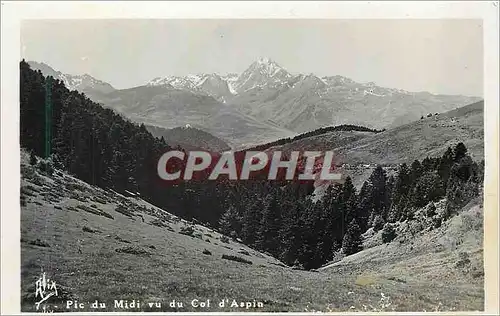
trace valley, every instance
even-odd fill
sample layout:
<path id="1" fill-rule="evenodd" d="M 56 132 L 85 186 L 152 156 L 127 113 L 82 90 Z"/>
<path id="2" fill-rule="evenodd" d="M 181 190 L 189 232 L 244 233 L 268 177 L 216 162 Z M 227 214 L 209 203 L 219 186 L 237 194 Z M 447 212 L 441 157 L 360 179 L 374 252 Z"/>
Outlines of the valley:
<path id="1" fill-rule="evenodd" d="M 256 62 L 236 80 L 232 75 L 231 101 L 179 87 L 182 81 L 155 80 L 153 84 L 123 90 L 95 91 L 70 90 L 61 79 L 50 87 L 53 98 L 51 151 L 49 155 L 43 141 L 47 131 L 47 122 L 38 118 L 45 117 L 46 79 L 23 60 L 21 67 L 21 298 L 23 311 L 34 311 L 36 304 L 36 282 L 42 271 L 59 284 L 59 293 L 45 307 L 58 311 L 70 301 L 83 303 L 81 311 L 91 311 L 91 303 L 97 300 L 119 312 L 125 304 L 115 307 L 114 300 L 142 303 L 137 311 L 200 311 L 198 302 L 236 301 L 244 304 L 213 305 L 202 311 L 292 311 L 296 312 L 337 311 L 475 311 L 484 309 L 484 271 L 482 258 L 484 149 L 483 101 L 459 107 L 452 99 L 438 100 L 443 112 L 392 127 L 395 117 L 388 117 L 383 126 L 385 130 L 369 130 L 378 124 L 339 130 L 316 132 L 308 126 L 322 127 L 316 118 L 331 117 L 315 105 L 318 115 L 303 109 L 310 99 L 301 98 L 294 109 L 294 100 L 286 106 L 292 120 L 288 123 L 281 119 L 284 109 L 268 107 L 276 115 L 262 121 L 254 107 L 240 107 L 231 102 L 248 91 L 265 88 L 249 83 L 264 81 L 266 91 L 283 88 L 283 81 L 295 79 L 299 85 L 306 84 L 304 96 L 314 93 L 314 85 L 322 85 L 314 78 L 295 78 L 267 59 Z M 167 149 L 177 146 L 217 151 L 249 148 L 257 144 L 268 150 L 336 150 L 339 166 L 345 175 L 341 184 L 316 187 L 312 181 L 196 181 L 163 184 L 158 178 L 157 160 Z M 425 107 L 439 108 L 436 103 L 419 101 L 418 115 L 423 116 Z M 366 97 L 380 97 L 388 92 L 374 89 Z M 312 136 L 293 138 L 303 129 Z M 373 122 L 378 112 L 365 109 Z M 279 145 L 265 147 L 265 143 L 283 140 Z M 272 97 L 260 91 L 259 97 Z M 173 300 L 184 303 L 170 305 Z M 354 84 L 346 79 L 340 83 Z"/>
<path id="2" fill-rule="evenodd" d="M 417 232 L 417 237 L 408 239 L 414 233 L 402 230 L 400 236 L 390 244 L 380 244 L 380 234 L 366 239 L 376 245 L 317 270 L 305 271 L 289 267 L 272 257 L 225 236 L 213 229 L 190 221 L 186 221 L 136 197 L 126 197 L 109 190 L 103 190 L 85 183 L 59 170 L 49 176 L 29 164 L 29 155 L 22 153 L 22 167 L 21 198 L 24 202 L 21 214 L 22 294 L 22 308 L 25 312 L 34 310 L 35 283 L 41 269 L 57 282 L 59 295 L 49 301 L 49 308 L 56 312 L 69 311 L 97 311 L 89 306 L 96 300 L 107 303 L 104 311 L 158 311 L 201 312 L 244 311 L 248 312 L 277 311 L 311 312 L 318 311 L 358 311 L 362 312 L 391 311 L 438 311 L 483 310 L 482 241 L 482 214 L 481 201 L 475 201 L 464 208 L 464 212 L 448 221 L 440 228 L 430 231 Z M 264 307 L 219 307 L 216 303 L 223 299 L 242 301 L 261 302 Z M 141 308 L 128 310 L 112 305 L 114 300 L 142 301 Z M 195 299 L 199 301 L 212 300 L 211 308 L 194 307 L 190 304 Z M 82 309 L 66 309 L 67 301 L 76 301 L 84 304 Z M 242 258 L 250 263 L 226 260 L 224 255 Z M 147 302 L 160 302 L 162 307 L 149 307 Z M 182 307 L 168 305 L 174 300 L 183 303 Z"/>

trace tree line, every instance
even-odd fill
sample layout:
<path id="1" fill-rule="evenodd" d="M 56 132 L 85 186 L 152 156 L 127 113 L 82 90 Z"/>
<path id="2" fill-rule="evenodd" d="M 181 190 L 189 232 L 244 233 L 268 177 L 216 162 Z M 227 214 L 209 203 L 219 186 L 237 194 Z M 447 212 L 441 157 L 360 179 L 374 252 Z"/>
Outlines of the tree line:
<path id="1" fill-rule="evenodd" d="M 379 130 L 375 129 L 371 129 L 367 127 L 355 125 L 347 124 L 342 124 L 342 125 L 323 127 L 319 128 L 315 130 L 306 132 L 293 137 L 284 138 L 271 142 L 251 147 L 252 148 L 245 149 L 245 151 L 264 151 L 274 146 L 279 146 L 283 145 L 302 139 L 310 137 L 324 134 L 335 131 L 355 131 L 364 132 L 379 133 L 385 131 L 385 129 Z"/>

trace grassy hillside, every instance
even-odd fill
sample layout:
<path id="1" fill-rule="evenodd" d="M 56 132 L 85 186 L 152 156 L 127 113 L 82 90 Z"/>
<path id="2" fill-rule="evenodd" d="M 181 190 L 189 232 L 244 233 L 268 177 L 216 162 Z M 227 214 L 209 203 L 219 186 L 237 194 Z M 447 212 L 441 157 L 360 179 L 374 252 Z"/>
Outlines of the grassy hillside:
<path id="1" fill-rule="evenodd" d="M 296 151 L 315 151 L 328 150 L 331 148 L 341 147 L 366 137 L 375 134 L 371 132 L 351 131 L 332 131 L 321 135 L 313 136 L 301 139 L 279 146 L 274 146 L 267 149 L 270 151 L 278 150 L 289 151 L 295 150 Z"/>
<path id="2" fill-rule="evenodd" d="M 447 148 L 459 142 L 464 142 L 474 160 L 481 160 L 484 156 L 484 102 L 481 101 L 446 113 L 435 115 L 411 123 L 378 133 L 350 131 L 336 131 L 302 139 L 280 146 L 275 146 L 269 149 L 289 151 L 294 150 L 335 150 L 338 164 L 345 163 L 350 165 L 367 164 L 396 164 L 404 162 L 410 163 L 416 159 L 421 160 L 426 157 L 433 157 L 442 155 Z"/>
<path id="3" fill-rule="evenodd" d="M 432 116 L 370 136 L 335 149 L 343 161 L 350 164 L 362 163 L 391 164 L 405 162 L 410 162 L 416 159 L 420 160 L 428 156 L 430 157 L 442 155 L 447 148 L 458 142 L 463 142 L 468 149 L 469 153 L 474 160 L 481 160 L 484 156 L 484 100 L 449 112 Z"/>
<path id="4" fill-rule="evenodd" d="M 136 197 L 125 197 L 116 193 L 95 188 L 60 171 L 48 176 L 28 163 L 28 155 L 22 153 L 21 214 L 22 311 L 34 310 L 35 282 L 43 269 L 58 285 L 59 296 L 48 302 L 53 311 L 65 311 L 62 307 L 66 300 L 76 300 L 87 305 L 97 299 L 108 304 L 106 311 L 125 311 L 113 308 L 113 300 L 140 300 L 142 307 L 138 310 L 161 311 L 388 311 L 479 310 L 483 308 L 480 274 L 473 283 L 464 283 L 464 279 L 456 277 L 462 271 L 452 265 L 462 259 L 454 257 L 456 250 L 447 246 L 464 239 L 462 235 L 451 233 L 444 228 L 432 233 L 442 232 L 442 247 L 420 247 L 416 255 L 399 256 L 400 248 L 397 239 L 382 252 L 369 249 L 356 254 L 353 258 L 370 258 L 362 262 L 353 259 L 355 263 L 312 271 L 293 270 L 271 257 L 256 251 L 234 240 L 228 240 L 213 229 L 185 221 Z M 446 264 L 435 273 L 432 280 L 415 274 L 415 267 L 441 263 L 421 260 L 425 258 L 441 258 Z M 263 308 L 218 307 L 217 303 L 224 298 L 241 302 L 263 302 Z M 190 301 L 211 299 L 211 307 L 206 309 L 192 307 Z M 175 299 L 184 303 L 183 308 L 170 308 L 168 303 Z M 162 302 L 162 308 L 149 308 L 146 302 Z M 227 255 L 243 258 L 235 261 L 222 258 Z M 391 258 L 392 266 L 386 263 Z M 349 256 L 342 263 L 349 262 Z M 475 224 L 474 230 L 481 229 Z"/>
<path id="5" fill-rule="evenodd" d="M 415 295 L 409 290 L 413 287 L 425 287 L 426 291 L 421 293 L 419 298 L 425 301 L 431 298 L 438 301 L 438 308 L 447 305 L 462 304 L 480 309 L 484 299 L 483 236 L 483 209 L 481 199 L 476 199 L 467 205 L 460 214 L 452 218 L 440 227 L 435 229 L 423 220 L 412 222 L 397 223 L 397 238 L 391 243 L 383 244 L 381 238 L 381 232 L 376 233 L 370 232 L 365 233 L 365 250 L 323 267 L 321 271 L 334 274 L 349 271 L 358 275 L 356 283 L 361 284 L 376 284 L 381 280 L 391 280 L 399 284 L 400 291 L 405 292 L 409 295 Z M 447 283 L 454 284 L 454 289 L 451 293 L 448 287 L 442 287 Z M 442 201 L 435 204 L 438 212 L 443 205 Z"/>

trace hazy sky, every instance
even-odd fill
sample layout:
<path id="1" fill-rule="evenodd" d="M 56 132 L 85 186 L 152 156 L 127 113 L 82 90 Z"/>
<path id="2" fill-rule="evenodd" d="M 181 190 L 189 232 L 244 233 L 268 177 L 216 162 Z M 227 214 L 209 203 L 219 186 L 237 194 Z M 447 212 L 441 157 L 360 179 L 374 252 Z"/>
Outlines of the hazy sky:
<path id="1" fill-rule="evenodd" d="M 155 77 L 170 75 L 185 75 L 195 73 L 240 73 L 260 57 L 269 57 L 293 74 L 302 73 L 313 73 L 320 76 L 331 75 L 342 75 L 360 82 L 372 81 L 381 86 L 416 91 L 483 96 L 483 45 L 482 24 L 479 20 L 294 20 L 273 19 L 269 20 L 31 20 L 23 22 L 21 33 L 22 58 L 43 62 L 64 73 L 79 74 L 88 73 L 97 78 L 108 82 L 117 88 L 126 88 L 144 84 Z"/>

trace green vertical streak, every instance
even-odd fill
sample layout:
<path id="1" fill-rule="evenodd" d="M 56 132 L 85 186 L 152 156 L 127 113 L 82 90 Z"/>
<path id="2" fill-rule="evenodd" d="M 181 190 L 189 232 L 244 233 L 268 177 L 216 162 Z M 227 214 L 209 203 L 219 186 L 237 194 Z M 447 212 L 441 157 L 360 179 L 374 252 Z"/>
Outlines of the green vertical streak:
<path id="1" fill-rule="evenodd" d="M 48 158 L 51 153 L 51 142 L 52 134 L 51 136 L 52 130 L 51 132 L 52 126 L 52 100 L 51 96 L 52 92 L 52 77 L 46 77 L 45 86 L 45 142 L 45 157 Z"/>

